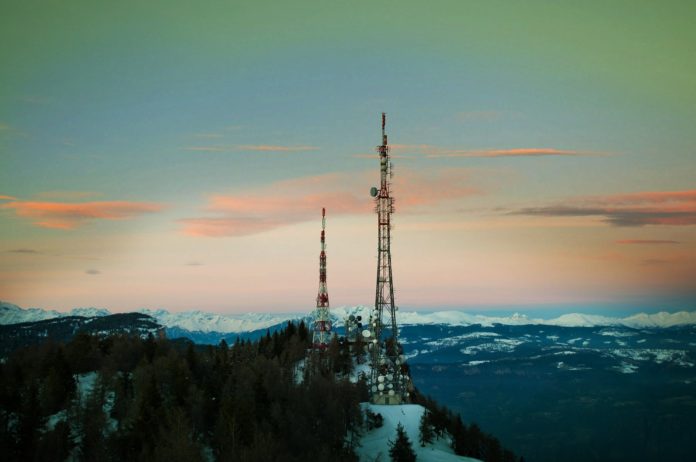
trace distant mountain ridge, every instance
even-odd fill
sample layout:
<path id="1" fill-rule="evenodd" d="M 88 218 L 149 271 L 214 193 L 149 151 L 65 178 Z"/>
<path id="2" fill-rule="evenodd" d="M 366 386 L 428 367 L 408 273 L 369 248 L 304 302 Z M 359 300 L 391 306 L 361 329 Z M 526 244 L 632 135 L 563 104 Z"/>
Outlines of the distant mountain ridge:
<path id="1" fill-rule="evenodd" d="M 635 328 L 664 328 L 687 325 L 696 325 L 696 311 L 662 312 L 649 314 L 641 313 L 622 318 L 576 313 L 565 314 L 552 319 L 531 318 L 523 314 L 516 313 L 510 316 L 489 316 L 456 310 L 427 312 L 399 311 L 399 324 L 404 325 L 432 325 L 443 324 L 457 326 L 481 325 L 488 328 L 496 324 L 517 326 L 524 325 L 542 325 L 572 327 L 619 326 Z M 192 332 L 211 333 L 237 333 L 250 332 L 277 326 L 291 320 L 309 319 L 310 313 L 264 313 L 222 314 L 199 311 L 173 312 L 162 309 L 155 310 L 140 309 L 135 312 L 149 315 L 166 328 L 177 328 Z M 76 308 L 68 312 L 35 308 L 25 309 L 7 302 L 0 302 L 0 325 L 30 322 L 69 316 L 98 317 L 110 315 L 110 311 L 103 308 Z M 368 318 L 371 308 L 366 306 L 332 308 L 331 313 L 335 326 L 342 326 L 345 318 L 352 315 Z"/>

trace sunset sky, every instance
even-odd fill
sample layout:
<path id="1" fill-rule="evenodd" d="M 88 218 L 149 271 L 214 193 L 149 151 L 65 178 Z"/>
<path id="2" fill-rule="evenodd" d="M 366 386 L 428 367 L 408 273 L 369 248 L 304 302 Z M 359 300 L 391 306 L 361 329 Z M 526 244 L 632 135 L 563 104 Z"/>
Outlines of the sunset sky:
<path id="1" fill-rule="evenodd" d="M 584 1 L 580 2 L 448 1 L 124 1 L 120 2 L 7 0 L 0 9 L 0 299 L 23 306 L 60 309 L 98 305 L 116 312 L 144 307 L 221 312 L 312 310 L 316 298 L 321 208 L 327 207 L 328 287 L 332 306 L 374 303 L 377 227 L 369 190 L 380 178 L 374 147 L 380 143 L 380 113 L 385 111 L 394 164 L 395 227 L 392 248 L 397 305 L 405 309 L 465 308 L 473 310 L 640 311 L 696 309 L 696 2 L 680 1 Z"/>

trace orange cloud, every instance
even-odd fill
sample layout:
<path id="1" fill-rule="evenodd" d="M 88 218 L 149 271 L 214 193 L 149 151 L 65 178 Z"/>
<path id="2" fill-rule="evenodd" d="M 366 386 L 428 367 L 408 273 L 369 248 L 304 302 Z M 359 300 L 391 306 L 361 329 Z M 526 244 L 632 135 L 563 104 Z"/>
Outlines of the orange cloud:
<path id="1" fill-rule="evenodd" d="M 17 216 L 31 219 L 35 225 L 46 228 L 63 229 L 74 229 L 89 221 L 106 219 L 111 220 L 129 219 L 142 214 L 160 211 L 164 206 L 153 203 L 118 201 L 91 202 L 77 203 L 48 202 L 26 201 L 17 201 L 1 205 L 0 208 L 14 210 Z"/>
<path id="2" fill-rule="evenodd" d="M 244 236 L 314 219 L 321 208 L 325 206 L 332 216 L 373 213 L 373 202 L 367 192 L 377 179 L 374 171 L 354 173 L 333 173 L 280 181 L 250 193 L 235 195 L 225 195 L 219 194 L 211 196 L 205 210 L 216 216 L 182 219 L 184 233 L 191 236 Z M 400 171 L 393 184 L 396 198 L 396 206 L 399 212 L 413 213 L 445 201 L 459 199 L 479 192 L 469 184 L 469 172 L 461 168 L 444 171 Z"/>
<path id="3" fill-rule="evenodd" d="M 601 216 L 609 223 L 616 226 L 664 225 L 679 226 L 696 225 L 696 190 L 686 190 L 684 191 L 646 192 L 592 197 L 584 197 L 572 199 L 565 204 L 525 208 L 511 213 L 515 214 L 545 216 Z"/>
<path id="4" fill-rule="evenodd" d="M 12 196 L 2 195 L 0 195 L 0 200 L 9 200 L 13 201 L 18 199 Z"/>

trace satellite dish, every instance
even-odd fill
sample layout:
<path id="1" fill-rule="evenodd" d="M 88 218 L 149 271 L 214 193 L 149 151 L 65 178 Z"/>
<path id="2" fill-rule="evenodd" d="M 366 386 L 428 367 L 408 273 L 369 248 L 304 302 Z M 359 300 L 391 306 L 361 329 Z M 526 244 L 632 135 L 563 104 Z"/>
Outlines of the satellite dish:
<path id="1" fill-rule="evenodd" d="M 349 318 L 350 321 L 354 321 L 355 320 L 355 316 L 354 315 L 350 315 Z"/>
<path id="2" fill-rule="evenodd" d="M 380 383 L 377 388 L 381 391 L 384 390 L 384 384 Z"/>
<path id="3" fill-rule="evenodd" d="M 371 336 L 371 332 L 367 329 L 362 331 L 362 336 L 368 338 Z"/>
<path id="4" fill-rule="evenodd" d="M 356 317 L 357 321 L 361 321 L 362 319 L 363 318 L 359 315 Z"/>
<path id="5" fill-rule="evenodd" d="M 361 322 L 358 322 L 357 325 L 358 328 L 362 328 L 363 326 Z"/>
<path id="6" fill-rule="evenodd" d="M 377 386 L 374 386 L 374 384 L 371 388 L 372 391 L 375 392 L 377 391 Z"/>
<path id="7" fill-rule="evenodd" d="M 384 376 L 380 375 L 379 377 L 378 375 L 378 382 L 384 382 Z"/>
<path id="8" fill-rule="evenodd" d="M 378 193 L 378 189 L 376 187 L 372 187 L 370 190 L 370 194 L 372 197 L 376 197 Z"/>
<path id="9" fill-rule="evenodd" d="M 388 394 L 391 396 L 394 396 L 395 393 L 394 390 L 389 390 Z"/>

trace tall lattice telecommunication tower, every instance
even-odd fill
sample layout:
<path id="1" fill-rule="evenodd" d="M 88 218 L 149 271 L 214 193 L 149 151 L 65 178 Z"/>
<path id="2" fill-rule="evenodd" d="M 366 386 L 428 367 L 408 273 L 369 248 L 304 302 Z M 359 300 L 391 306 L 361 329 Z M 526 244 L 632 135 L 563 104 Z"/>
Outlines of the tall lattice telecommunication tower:
<path id="1" fill-rule="evenodd" d="M 395 306 L 391 259 L 391 215 L 394 211 L 394 199 L 390 193 L 392 171 L 387 136 L 385 132 L 386 114 L 382 112 L 382 144 L 377 147 L 380 163 L 380 187 L 371 187 L 371 194 L 375 201 L 375 207 L 378 217 L 378 255 L 375 306 L 371 316 L 371 332 L 365 332 L 365 336 L 371 339 L 370 347 L 372 364 L 370 381 L 371 401 L 378 404 L 398 404 L 408 401 L 409 379 L 405 372 L 404 359 L 401 346 L 398 341 L 398 330 L 396 318 L 397 305 Z"/>
<path id="2" fill-rule="evenodd" d="M 313 340 L 313 348 L 323 350 L 327 348 L 331 339 L 331 323 L 329 315 L 329 300 L 327 288 L 326 271 L 326 254 L 325 231 L 326 220 L 325 217 L 325 208 L 322 208 L 321 250 L 319 261 L 319 287 L 316 302 L 316 309 L 314 313 Z"/>

